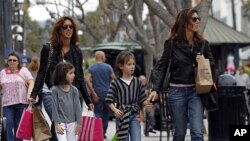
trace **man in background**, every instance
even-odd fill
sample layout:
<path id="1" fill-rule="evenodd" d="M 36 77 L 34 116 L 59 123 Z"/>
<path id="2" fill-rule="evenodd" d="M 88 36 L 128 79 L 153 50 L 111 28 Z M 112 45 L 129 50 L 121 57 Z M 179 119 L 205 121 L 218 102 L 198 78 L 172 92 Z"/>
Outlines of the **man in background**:
<path id="1" fill-rule="evenodd" d="M 86 81 L 90 92 L 90 95 L 94 103 L 94 112 L 96 117 L 98 117 L 102 118 L 104 135 L 104 138 L 106 138 L 106 136 L 105 134 L 108 126 L 109 116 L 109 108 L 105 101 L 110 85 L 111 81 L 115 78 L 115 74 L 110 64 L 105 63 L 106 58 L 105 55 L 106 54 L 102 51 L 98 51 L 96 52 L 95 53 L 95 63 L 90 66 L 87 71 Z"/>

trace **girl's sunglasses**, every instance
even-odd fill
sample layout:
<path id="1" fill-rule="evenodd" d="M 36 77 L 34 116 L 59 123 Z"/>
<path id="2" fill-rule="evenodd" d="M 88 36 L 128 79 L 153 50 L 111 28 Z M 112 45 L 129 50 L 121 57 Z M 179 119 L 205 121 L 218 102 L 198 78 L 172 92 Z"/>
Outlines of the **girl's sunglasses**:
<path id="1" fill-rule="evenodd" d="M 69 29 L 73 29 L 73 25 L 64 25 L 61 27 L 65 30 L 69 28 Z"/>
<path id="2" fill-rule="evenodd" d="M 200 17 L 193 17 L 191 18 L 192 22 L 197 22 L 198 19 L 200 22 Z"/>

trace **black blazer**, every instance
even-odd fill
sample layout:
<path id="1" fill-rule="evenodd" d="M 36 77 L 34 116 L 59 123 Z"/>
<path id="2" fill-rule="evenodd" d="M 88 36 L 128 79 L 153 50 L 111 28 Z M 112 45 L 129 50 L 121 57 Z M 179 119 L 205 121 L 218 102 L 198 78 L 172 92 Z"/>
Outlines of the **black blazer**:
<path id="1" fill-rule="evenodd" d="M 189 46 L 187 41 L 183 40 L 179 40 L 173 39 L 173 45 L 172 62 L 170 70 L 171 73 L 170 78 L 170 83 L 179 84 L 195 84 L 195 69 L 197 66 L 196 58 L 196 54 L 201 50 L 202 43 L 195 42 L 195 44 L 194 48 L 191 48 L 191 46 Z M 168 65 L 170 53 L 169 54 L 170 48 L 170 40 L 166 40 L 164 46 L 164 50 L 162 55 L 158 63 L 157 69 L 158 75 L 157 73 L 157 77 L 153 77 L 153 86 L 152 90 L 159 91 L 165 78 L 166 72 Z M 214 77 L 214 73 L 215 61 L 212 54 L 209 43 L 205 39 L 205 46 L 203 52 L 204 57 L 209 59 L 213 75 Z"/>
<path id="2" fill-rule="evenodd" d="M 32 93 L 31 92 L 31 96 L 34 100 L 38 95 L 40 100 L 41 97 L 42 99 L 42 95 L 41 90 L 43 86 L 43 81 L 45 76 L 46 77 L 45 81 L 46 85 L 50 88 L 52 87 L 52 76 L 56 66 L 62 59 L 61 51 L 58 47 L 54 47 L 53 53 L 51 57 L 51 63 L 49 68 L 48 69 L 46 76 L 45 75 L 49 54 L 50 49 L 50 45 L 48 43 L 44 45 L 43 46 L 43 47 L 40 54 L 40 66 Z M 71 45 L 69 53 L 70 53 L 70 57 L 68 61 L 74 65 L 75 69 L 75 79 L 73 83 L 73 85 L 77 87 L 86 103 L 87 104 L 88 104 L 92 103 L 89 95 L 86 88 L 82 66 L 82 62 L 83 58 L 82 53 L 79 47 L 72 45 Z"/>

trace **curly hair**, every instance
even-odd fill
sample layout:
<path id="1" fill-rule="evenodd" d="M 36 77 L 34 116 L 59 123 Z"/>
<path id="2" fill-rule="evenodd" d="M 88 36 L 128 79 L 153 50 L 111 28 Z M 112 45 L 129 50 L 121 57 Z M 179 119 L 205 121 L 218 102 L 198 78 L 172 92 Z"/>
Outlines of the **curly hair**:
<path id="1" fill-rule="evenodd" d="M 71 44 L 76 45 L 74 46 L 78 46 L 79 44 L 79 37 L 77 33 L 78 27 L 76 23 L 72 18 L 67 16 L 64 16 L 60 18 L 56 21 L 52 30 L 52 33 L 50 38 L 50 42 L 51 42 L 53 46 L 58 46 L 62 48 L 63 44 L 62 40 L 60 35 L 61 35 L 60 31 L 63 25 L 66 20 L 70 20 L 73 26 L 73 34 L 71 38 Z"/>

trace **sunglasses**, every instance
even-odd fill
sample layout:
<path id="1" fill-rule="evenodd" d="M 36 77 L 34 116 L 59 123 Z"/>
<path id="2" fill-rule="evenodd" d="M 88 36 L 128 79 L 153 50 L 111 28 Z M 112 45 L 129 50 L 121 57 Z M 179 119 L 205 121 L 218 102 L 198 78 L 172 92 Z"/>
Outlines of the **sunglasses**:
<path id="1" fill-rule="evenodd" d="M 8 62 L 17 62 L 17 60 L 15 59 L 8 59 Z"/>
<path id="2" fill-rule="evenodd" d="M 73 25 L 64 25 L 61 27 L 65 30 L 69 28 L 69 29 L 73 29 Z"/>
<path id="3" fill-rule="evenodd" d="M 191 18 L 192 22 L 197 22 L 198 19 L 200 22 L 200 17 L 193 17 Z"/>

